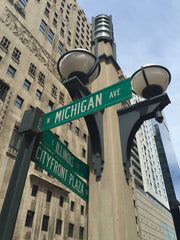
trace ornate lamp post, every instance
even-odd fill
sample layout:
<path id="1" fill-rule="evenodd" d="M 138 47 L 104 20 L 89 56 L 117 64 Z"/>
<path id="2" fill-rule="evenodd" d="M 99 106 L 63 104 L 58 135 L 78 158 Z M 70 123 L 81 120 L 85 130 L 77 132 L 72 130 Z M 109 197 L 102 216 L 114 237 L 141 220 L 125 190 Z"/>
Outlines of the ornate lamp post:
<path id="1" fill-rule="evenodd" d="M 124 169 L 126 174 L 126 178 L 129 179 L 130 154 L 130 151 L 135 134 L 143 122 L 144 121 L 149 119 L 154 118 L 160 123 L 163 121 L 163 117 L 161 111 L 166 105 L 170 103 L 169 97 L 164 93 L 168 86 L 171 80 L 171 75 L 168 69 L 164 67 L 157 65 L 145 65 L 139 69 L 133 74 L 131 78 L 132 85 L 134 92 L 140 97 L 148 99 L 138 103 L 126 108 L 119 110 L 118 112 L 120 131 L 122 149 Z"/>
<path id="2" fill-rule="evenodd" d="M 161 111 L 170 101 L 168 97 L 164 92 L 166 90 L 171 78 L 169 71 L 164 67 L 156 65 L 149 65 L 142 67 L 132 75 L 132 84 L 133 90 L 137 95 L 148 99 L 123 109 L 117 110 L 117 114 L 119 122 L 120 138 L 123 164 L 127 182 L 129 179 L 130 153 L 133 139 L 135 134 L 143 122 L 144 121 L 155 117 L 158 122 L 162 122 L 162 116 Z M 109 191 L 110 194 L 109 188 L 115 183 L 113 180 L 109 182 L 109 176 L 113 176 L 114 172 L 106 169 L 109 168 L 109 159 L 105 159 L 105 164 L 104 161 L 104 155 L 105 153 L 104 144 L 107 139 L 104 139 L 103 135 L 105 130 L 103 126 L 104 117 L 102 112 L 97 112 L 89 116 L 85 116 L 85 120 L 88 128 L 91 142 L 92 158 L 89 162 L 89 166 L 93 164 L 96 175 L 96 182 L 92 180 L 93 176 L 90 177 L 89 188 L 90 194 L 89 207 L 90 220 L 93 216 L 95 224 L 92 228 L 91 219 L 89 225 L 92 229 L 88 231 L 88 236 L 93 239 L 103 238 L 105 235 L 109 239 L 119 239 L 117 230 L 107 230 L 106 226 L 108 221 L 106 217 L 109 211 L 106 211 L 105 208 L 113 208 L 110 203 L 102 202 L 104 192 Z M 76 49 L 62 55 L 58 62 L 58 71 L 61 77 L 62 82 L 69 92 L 73 100 L 77 100 L 91 93 L 85 85 L 97 78 L 100 72 L 100 68 L 99 59 L 86 50 L 80 49 Z M 126 191 L 128 184 L 123 183 L 121 192 Z M 115 221 L 111 227 L 116 228 L 121 220 Z M 117 212 L 117 217 L 108 215 L 109 219 L 113 218 L 119 219 L 120 217 Z M 117 164 L 117 160 L 112 158 L 112 164 Z M 100 207 L 94 211 L 94 206 L 98 206 Z M 102 207 L 98 205 L 98 201 L 102 203 Z M 103 58 L 109 58 L 104 53 Z M 117 143 L 112 143 L 113 149 Z M 101 218 L 103 208 L 105 212 Z M 94 213 L 99 211 L 99 216 Z M 103 167 L 104 162 L 104 171 L 102 172 Z M 122 174 L 121 170 L 118 174 Z M 93 214 L 91 211 L 93 208 Z"/>
<path id="3" fill-rule="evenodd" d="M 78 99 L 86 96 L 91 93 L 85 85 L 90 81 L 92 81 L 97 78 L 100 72 L 100 67 L 99 58 L 94 55 L 90 52 L 84 49 L 75 49 L 68 52 L 61 56 L 57 64 L 57 68 L 59 73 L 61 77 L 61 81 L 68 91 L 74 101 Z M 88 128 L 91 140 L 92 154 L 92 160 L 97 177 L 101 177 L 101 170 L 104 159 L 103 142 L 103 129 L 102 112 L 97 112 L 89 116 L 85 116 L 85 120 Z"/>

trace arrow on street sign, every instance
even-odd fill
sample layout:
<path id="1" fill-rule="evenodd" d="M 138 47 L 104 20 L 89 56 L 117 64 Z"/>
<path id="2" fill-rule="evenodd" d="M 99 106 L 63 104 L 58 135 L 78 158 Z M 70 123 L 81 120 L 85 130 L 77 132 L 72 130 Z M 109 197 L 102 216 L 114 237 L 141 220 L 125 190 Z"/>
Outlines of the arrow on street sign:
<path id="1" fill-rule="evenodd" d="M 86 183 L 83 181 L 65 165 L 47 148 L 41 143 L 39 143 L 39 144 L 36 151 L 34 161 L 49 173 L 69 188 L 79 196 L 86 201 L 88 201 L 88 189 Z"/>
<path id="2" fill-rule="evenodd" d="M 42 138 L 41 137 L 40 142 L 42 142 L 56 157 L 74 172 L 80 176 L 88 180 L 89 176 L 89 168 L 87 164 L 86 164 L 69 151 L 65 145 L 49 130 L 44 132 Z"/>
<path id="3" fill-rule="evenodd" d="M 130 78 L 128 78 L 101 90 L 87 96 L 71 103 L 55 110 L 45 114 L 44 117 L 42 124 L 41 131 L 45 131 L 63 124 L 85 116 L 113 105 L 128 99 L 132 97 L 131 85 L 131 81 Z"/>

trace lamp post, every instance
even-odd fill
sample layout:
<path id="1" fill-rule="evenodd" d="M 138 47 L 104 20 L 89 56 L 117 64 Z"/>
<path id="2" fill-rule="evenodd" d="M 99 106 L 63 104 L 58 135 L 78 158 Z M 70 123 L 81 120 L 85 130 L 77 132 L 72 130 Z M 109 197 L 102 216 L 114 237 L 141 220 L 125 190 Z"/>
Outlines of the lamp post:
<path id="1" fill-rule="evenodd" d="M 134 92 L 140 97 L 148 99 L 123 109 L 118 110 L 118 114 L 120 130 L 121 142 L 123 159 L 124 169 L 126 174 L 126 178 L 129 179 L 130 155 L 132 143 L 135 136 L 135 134 L 143 122 L 146 120 L 154 118 L 160 123 L 162 123 L 163 119 L 161 112 L 166 105 L 170 103 L 169 97 L 164 93 L 168 86 L 171 80 L 171 75 L 168 69 L 159 65 L 151 65 L 153 64 L 143 66 L 134 73 L 131 78 L 132 85 Z"/>
<path id="2" fill-rule="evenodd" d="M 84 49 L 74 49 L 62 55 L 58 61 L 57 66 L 58 71 L 61 77 L 61 81 L 68 91 L 73 101 L 77 100 L 90 94 L 90 92 L 86 86 L 84 85 L 91 81 L 92 81 L 98 77 L 100 72 L 100 65 L 99 58 L 94 55 L 90 52 Z M 101 172 L 104 160 L 103 141 L 103 129 L 102 112 L 97 112 L 89 116 L 85 116 L 85 120 L 89 131 L 91 142 L 92 157 L 92 161 L 97 178 L 101 176 Z"/>
<path id="3" fill-rule="evenodd" d="M 89 160 L 90 169 L 94 168 L 97 177 L 93 178 L 94 172 L 90 171 L 89 188 L 88 239 L 104 239 L 105 235 L 107 239 L 133 239 L 135 228 L 132 226 L 133 222 L 133 215 L 130 200 L 131 196 L 129 182 L 130 152 L 132 141 L 136 132 L 144 121 L 155 117 L 160 123 L 162 119 L 161 111 L 170 101 L 167 94 L 163 94 L 169 84 L 171 77 L 169 71 L 164 67 L 156 65 L 148 65 L 141 68 L 132 75 L 132 86 L 134 91 L 141 97 L 147 98 L 147 100 L 125 108 L 113 110 L 114 115 L 110 114 L 110 118 L 101 111 L 85 117 L 91 141 L 92 159 Z M 102 64 L 104 58 L 112 60 L 110 65 L 113 65 L 114 61 L 113 57 L 103 55 L 98 58 L 87 51 L 82 49 L 76 49 L 62 55 L 58 62 L 58 71 L 61 77 L 62 82 L 69 92 L 74 101 L 91 93 L 85 85 L 85 84 L 91 87 L 91 83 L 102 81 L 102 76 L 99 76 L 100 71 L 99 58 Z M 120 163 L 117 156 L 112 157 L 112 164 L 117 166 L 110 170 L 109 160 L 107 156 L 114 153 L 118 148 L 118 144 L 113 141 L 111 146 L 109 145 L 110 150 L 104 149 L 104 146 L 107 146 L 107 127 L 113 131 L 113 126 L 108 125 L 107 119 L 113 120 L 110 124 L 116 125 L 114 121 L 117 117 L 118 120 L 120 133 L 115 135 L 120 135 L 120 139 L 124 172 L 118 169 Z M 122 190 L 118 191 L 125 194 L 126 198 L 113 190 L 115 196 L 111 196 L 110 188 L 114 188 L 113 184 L 117 185 L 122 184 Z M 130 219 L 132 229 L 131 233 L 127 232 L 127 226 L 122 230 L 120 226 L 125 221 L 128 226 L 127 219 Z M 127 200 L 127 206 L 118 206 L 121 205 L 120 201 Z M 122 208 L 126 209 L 121 218 L 118 207 L 122 210 Z M 126 183 L 122 179 L 125 171 Z M 122 178 L 118 184 L 118 178 Z M 119 229 L 125 232 L 122 234 Z M 101 67 L 102 71 L 104 70 L 104 67 Z"/>

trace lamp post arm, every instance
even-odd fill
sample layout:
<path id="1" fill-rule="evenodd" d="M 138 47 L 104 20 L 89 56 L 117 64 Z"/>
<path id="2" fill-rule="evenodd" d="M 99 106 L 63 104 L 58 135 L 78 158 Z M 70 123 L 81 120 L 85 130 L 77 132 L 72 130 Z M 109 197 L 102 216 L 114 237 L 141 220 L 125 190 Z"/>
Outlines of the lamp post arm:
<path id="1" fill-rule="evenodd" d="M 84 117 L 87 125 L 90 137 L 92 152 L 92 161 L 95 172 L 97 178 L 101 177 L 101 173 L 103 168 L 104 158 L 104 153 L 103 132 L 103 111 L 100 111 Z M 85 87 L 77 77 L 74 77 L 63 81 L 63 85 L 65 86 L 74 102 L 76 100 L 77 100 L 91 94 L 89 90 Z"/>
<path id="2" fill-rule="evenodd" d="M 118 116 L 119 120 L 119 126 L 121 142 L 122 152 L 123 162 L 126 179 L 129 180 L 129 173 L 130 161 L 131 147 L 136 133 L 143 122 L 150 119 L 155 118 L 158 120 L 156 121 L 162 122 L 162 117 L 161 112 L 164 108 L 164 107 L 170 103 L 170 100 L 167 94 L 163 94 L 156 97 L 146 100 L 125 108 L 117 111 Z"/>

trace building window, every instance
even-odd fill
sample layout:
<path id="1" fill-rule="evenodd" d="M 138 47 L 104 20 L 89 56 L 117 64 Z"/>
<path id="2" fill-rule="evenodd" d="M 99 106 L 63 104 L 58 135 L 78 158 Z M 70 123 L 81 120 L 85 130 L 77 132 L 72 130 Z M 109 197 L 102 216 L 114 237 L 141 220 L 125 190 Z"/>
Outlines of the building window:
<path id="1" fill-rule="evenodd" d="M 75 202 L 73 201 L 71 201 L 71 203 L 70 210 L 73 211 L 74 211 Z"/>
<path id="2" fill-rule="evenodd" d="M 64 199 L 63 195 L 62 197 L 61 195 L 59 201 L 59 206 L 63 207 Z"/>
<path id="3" fill-rule="evenodd" d="M 50 8 L 51 6 L 49 2 L 47 2 L 47 5 L 44 12 L 46 15 L 47 16 L 49 16 Z"/>
<path id="4" fill-rule="evenodd" d="M 51 95 L 56 98 L 57 96 L 57 88 L 53 83 L 52 86 Z"/>
<path id="5" fill-rule="evenodd" d="M 38 79 L 38 83 L 42 86 L 44 86 L 45 82 L 45 75 L 41 72 L 39 72 Z"/>
<path id="6" fill-rule="evenodd" d="M 81 205 L 81 215 L 84 215 L 84 207 L 85 206 Z"/>
<path id="7" fill-rule="evenodd" d="M 68 45 L 71 45 L 71 40 L 68 36 L 67 41 Z"/>
<path id="8" fill-rule="evenodd" d="M 79 44 L 79 43 L 76 39 L 75 42 L 76 46 L 80 45 Z"/>
<path id="9" fill-rule="evenodd" d="M 49 216 L 45 215 L 43 215 L 42 227 L 41 230 L 43 231 L 47 231 L 48 230 Z"/>
<path id="10" fill-rule="evenodd" d="M 78 136 L 79 136 L 79 133 L 80 131 L 78 127 L 76 127 L 75 130 L 75 135 Z"/>
<path id="11" fill-rule="evenodd" d="M 56 224 L 56 234 L 61 235 L 62 227 L 62 220 L 57 219 Z"/>
<path id="12" fill-rule="evenodd" d="M 72 122 L 68 122 L 67 124 L 67 128 L 71 130 L 72 128 Z"/>
<path id="13" fill-rule="evenodd" d="M 86 156 L 86 150 L 84 149 L 82 149 L 82 157 L 85 158 Z"/>
<path id="14" fill-rule="evenodd" d="M 22 105 L 23 105 L 23 101 L 25 101 L 19 96 L 17 96 L 15 102 L 15 106 L 16 106 L 21 109 Z"/>
<path id="15" fill-rule="evenodd" d="M 9 147 L 16 151 L 20 150 L 19 149 L 22 137 L 22 135 L 18 132 L 18 128 L 16 125 L 13 130 L 13 131 L 10 142 Z"/>
<path id="16" fill-rule="evenodd" d="M 68 149 L 68 145 L 69 143 L 65 140 L 64 139 L 64 144 Z"/>
<path id="17" fill-rule="evenodd" d="M 64 92 L 63 94 L 60 90 L 59 97 L 59 103 L 63 105 L 64 105 Z"/>
<path id="18" fill-rule="evenodd" d="M 31 63 L 29 67 L 29 71 L 28 69 L 30 75 L 34 78 L 36 74 L 36 69 L 37 69 L 35 65 L 32 63 Z"/>
<path id="19" fill-rule="evenodd" d="M 57 50 L 60 55 L 62 55 L 63 48 L 63 44 L 59 41 L 58 46 L 58 50 Z"/>
<path id="20" fill-rule="evenodd" d="M 0 47 L 1 45 L 6 52 L 7 52 L 10 44 L 10 42 L 4 35 L 0 43 Z"/>
<path id="21" fill-rule="evenodd" d="M 9 86 L 7 85 L 0 79 L 0 98 L 4 103 L 8 90 L 9 90 Z"/>
<path id="22" fill-rule="evenodd" d="M 53 18 L 53 24 L 56 28 L 57 25 L 57 21 L 56 18 Z"/>
<path id="23" fill-rule="evenodd" d="M 87 135 L 85 134 L 83 134 L 83 141 L 86 142 L 87 142 Z"/>
<path id="24" fill-rule="evenodd" d="M 34 215 L 34 212 L 30 210 L 28 210 L 27 213 L 25 224 L 26 227 L 32 227 Z"/>
<path id="25" fill-rule="evenodd" d="M 52 44 L 54 36 L 54 34 L 50 28 L 48 35 L 47 40 Z"/>
<path id="26" fill-rule="evenodd" d="M 7 72 L 7 74 L 13 78 L 14 78 L 16 71 L 16 69 L 10 65 L 9 66 Z"/>
<path id="27" fill-rule="evenodd" d="M 49 202 L 51 201 L 52 193 L 52 192 L 48 190 L 47 193 L 46 201 Z"/>
<path id="28" fill-rule="evenodd" d="M 68 236 L 69 237 L 73 237 L 74 225 L 75 224 L 69 223 Z"/>
<path id="29" fill-rule="evenodd" d="M 61 36 L 65 37 L 64 36 L 64 29 L 62 27 L 60 30 Z"/>
<path id="30" fill-rule="evenodd" d="M 52 111 L 53 109 L 54 103 L 50 100 L 49 99 L 48 108 L 48 109 Z"/>
<path id="31" fill-rule="evenodd" d="M 42 19 L 39 30 L 44 36 L 47 26 L 47 25 Z"/>
<path id="32" fill-rule="evenodd" d="M 20 58 L 21 52 L 15 47 L 12 54 L 13 59 L 17 62 L 21 61 L 20 60 Z"/>
<path id="33" fill-rule="evenodd" d="M 163 228 L 164 232 L 165 240 L 169 240 L 169 236 L 167 224 L 163 223 Z"/>
<path id="34" fill-rule="evenodd" d="M 172 227 L 169 227 L 170 235 L 172 240 L 175 240 L 175 236 L 174 231 Z"/>
<path id="35" fill-rule="evenodd" d="M 37 98 L 35 99 L 41 100 L 42 92 L 41 91 L 37 89 L 35 97 Z"/>
<path id="36" fill-rule="evenodd" d="M 19 6 L 24 9 L 28 1 L 29 0 L 19 0 L 18 3 Z"/>
<path id="37" fill-rule="evenodd" d="M 31 85 L 31 81 L 30 83 L 27 79 L 25 79 L 23 87 L 28 91 L 29 91 Z"/>
<path id="38" fill-rule="evenodd" d="M 82 227 L 80 227 L 79 232 L 79 240 L 83 240 L 84 230 L 84 228 Z"/>
<path id="39" fill-rule="evenodd" d="M 32 188 L 32 192 L 31 195 L 35 197 L 36 197 L 38 190 L 38 186 L 34 184 L 33 184 Z"/>

